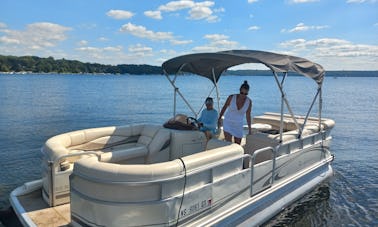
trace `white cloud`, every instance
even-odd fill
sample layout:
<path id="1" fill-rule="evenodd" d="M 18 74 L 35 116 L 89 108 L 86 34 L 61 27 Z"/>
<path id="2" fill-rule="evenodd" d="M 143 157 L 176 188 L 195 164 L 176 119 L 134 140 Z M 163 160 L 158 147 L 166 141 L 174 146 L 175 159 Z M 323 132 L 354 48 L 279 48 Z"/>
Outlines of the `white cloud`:
<path id="1" fill-rule="evenodd" d="M 159 51 L 161 54 L 168 55 L 175 55 L 178 53 L 176 51 L 171 49 L 172 50 L 163 49 Z"/>
<path id="2" fill-rule="evenodd" d="M 4 23 L 0 22 L 0 30 L 2 28 L 6 28 L 8 26 Z"/>
<path id="3" fill-rule="evenodd" d="M 93 52 L 97 53 L 110 52 L 120 52 L 124 49 L 123 48 L 122 46 L 113 46 L 103 47 L 99 47 L 83 46 L 75 49 L 80 51 L 87 52 Z"/>
<path id="4" fill-rule="evenodd" d="M 104 51 L 113 52 L 121 52 L 123 49 L 124 48 L 120 45 L 116 46 L 112 46 L 104 47 L 103 49 Z"/>
<path id="5" fill-rule="evenodd" d="M 81 59 L 81 61 L 88 62 L 100 62 L 104 64 L 120 64 L 125 57 L 127 55 L 122 51 L 124 47 L 120 46 L 114 46 L 100 47 L 84 46 L 82 47 L 76 48 L 77 54 L 70 56 L 70 59 L 72 59 L 74 55 L 77 59 Z"/>
<path id="6" fill-rule="evenodd" d="M 228 39 L 229 37 L 225 35 L 221 34 L 210 34 L 206 35 L 203 37 L 211 41 L 222 40 Z"/>
<path id="7" fill-rule="evenodd" d="M 153 49 L 150 47 L 145 46 L 141 44 L 135 44 L 137 45 L 133 45 L 129 46 L 128 51 L 132 53 L 133 55 L 142 56 L 150 56 L 152 53 Z"/>
<path id="8" fill-rule="evenodd" d="M 287 41 L 283 42 L 279 45 L 286 48 L 303 49 L 313 48 L 326 47 L 337 46 L 350 44 L 350 42 L 345 40 L 339 39 L 327 38 L 323 38 L 321 39 L 313 40 L 297 39 Z"/>
<path id="9" fill-rule="evenodd" d="M 210 7 L 198 5 L 193 7 L 192 7 L 189 12 L 189 18 L 195 20 L 199 20 L 207 18 L 212 15 L 213 11 L 209 8 Z"/>
<path id="10" fill-rule="evenodd" d="M 195 3 L 193 1 L 187 0 L 182 0 L 178 1 L 172 1 L 167 3 L 167 4 L 159 6 L 158 9 L 160 11 L 162 11 L 171 12 L 180 10 L 193 7 Z"/>
<path id="11" fill-rule="evenodd" d="M 253 3 L 258 2 L 258 0 L 248 0 L 248 3 Z"/>
<path id="12" fill-rule="evenodd" d="M 238 47 L 239 45 L 237 42 L 229 40 L 229 37 L 225 35 L 221 34 L 209 34 L 204 36 L 204 38 L 208 40 L 208 44 L 207 42 L 206 45 L 194 47 L 193 50 L 195 52 L 205 52 L 210 51 L 212 52 L 217 51 L 230 49 L 234 49 Z"/>
<path id="13" fill-rule="evenodd" d="M 149 30 L 148 30 L 143 26 L 139 26 L 131 23 L 127 23 L 122 26 L 120 30 L 122 32 L 126 32 L 130 34 L 138 37 L 156 41 L 157 40 L 172 40 L 173 38 L 173 36 L 171 32 L 156 32 Z"/>
<path id="14" fill-rule="evenodd" d="M 128 19 L 134 16 L 134 13 L 130 12 L 131 11 L 119 10 L 111 10 L 107 12 L 106 15 L 112 18 L 120 20 L 121 19 Z"/>
<path id="15" fill-rule="evenodd" d="M 346 40 L 330 38 L 323 38 L 321 39 L 312 40 L 298 39 L 286 41 L 281 43 L 280 46 L 288 49 L 296 55 L 306 57 L 311 60 L 313 60 L 321 64 L 328 69 L 343 69 L 339 67 L 343 64 L 344 69 L 365 70 L 373 69 L 378 63 L 378 46 L 374 45 L 356 44 Z"/>
<path id="16" fill-rule="evenodd" d="M 177 45 L 183 45 L 187 44 L 192 43 L 192 40 L 178 40 L 174 37 L 172 32 L 157 32 L 149 30 L 147 30 L 144 26 L 140 26 L 130 23 L 126 23 L 128 24 L 123 25 L 120 30 L 122 32 L 126 32 L 132 35 L 137 37 L 144 38 L 154 41 L 168 41 L 172 43 L 170 44 Z"/>
<path id="17" fill-rule="evenodd" d="M 21 43 L 20 40 L 11 38 L 5 36 L 1 36 L 3 37 L 0 37 L 0 43 L 9 44 L 19 44 Z"/>
<path id="18" fill-rule="evenodd" d="M 145 11 L 144 14 L 145 16 L 155 19 L 160 19 L 158 20 L 162 19 L 161 12 L 159 11 Z"/>
<path id="19" fill-rule="evenodd" d="M 103 64 L 113 64 L 111 65 L 120 64 L 125 64 L 125 62 L 128 64 L 143 64 L 146 59 L 142 57 L 150 56 L 146 54 L 141 54 L 144 49 L 140 47 L 138 52 L 136 48 L 128 48 L 129 53 L 125 53 L 122 46 L 118 46 L 96 47 L 89 46 L 87 47 L 80 47 L 75 49 L 79 52 L 75 56 L 77 59 L 81 59 L 81 61 L 88 62 L 99 62 Z M 146 53 L 152 51 L 145 48 L 144 50 Z M 72 60 L 73 56 L 70 56 Z"/>
<path id="20" fill-rule="evenodd" d="M 247 29 L 250 30 L 258 30 L 261 28 L 258 26 L 251 26 Z"/>
<path id="21" fill-rule="evenodd" d="M 84 46 L 86 47 L 82 47 L 76 48 L 76 50 L 86 52 L 102 52 L 103 50 L 102 48 L 94 47 Z"/>
<path id="22" fill-rule="evenodd" d="M 184 45 L 189 44 L 193 42 L 193 40 L 170 40 L 171 44 L 174 45 Z"/>
<path id="23" fill-rule="evenodd" d="M 310 26 L 306 25 L 303 23 L 298 23 L 294 28 L 290 29 L 282 29 L 281 32 L 286 32 L 291 33 L 296 32 L 300 32 L 312 30 L 320 30 L 325 29 L 330 27 L 327 25 L 322 25 Z"/>
<path id="24" fill-rule="evenodd" d="M 7 45 L 18 45 L 12 48 L 16 48 L 20 51 L 24 50 L 24 52 L 35 50 L 39 50 L 47 48 L 56 46 L 59 42 L 64 41 L 67 37 L 66 32 L 72 29 L 71 28 L 52 23 L 44 22 L 28 24 L 25 30 L 17 30 L 3 29 L 2 32 L 6 34 L 0 37 L 0 43 Z"/>
<path id="25" fill-rule="evenodd" d="M 180 0 L 178 1 L 171 1 L 166 4 L 159 6 L 157 10 L 153 11 L 147 11 L 143 14 L 151 18 L 158 19 L 162 19 L 161 12 L 174 12 L 182 10 L 188 9 L 188 15 L 189 13 L 188 19 L 193 20 L 206 20 L 209 22 L 214 22 L 219 21 L 218 16 L 214 15 L 214 12 L 224 12 L 225 10 L 224 8 L 220 8 L 212 10 L 211 8 L 216 4 L 212 1 L 195 2 L 188 0 Z"/>

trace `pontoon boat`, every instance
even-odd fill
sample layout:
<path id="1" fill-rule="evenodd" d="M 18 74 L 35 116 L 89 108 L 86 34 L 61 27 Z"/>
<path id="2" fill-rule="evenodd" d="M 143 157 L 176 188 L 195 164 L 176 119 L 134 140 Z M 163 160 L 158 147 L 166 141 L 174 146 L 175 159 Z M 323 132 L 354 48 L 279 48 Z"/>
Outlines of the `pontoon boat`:
<path id="1" fill-rule="evenodd" d="M 334 120 L 322 118 L 322 85 L 325 73 L 322 66 L 302 58 L 260 51 L 246 50 L 234 50 L 212 53 L 202 53 L 179 56 L 163 63 L 162 68 L 167 78 L 173 86 L 175 104 L 177 96 L 181 97 L 189 104 L 176 85 L 176 79 L 184 73 L 190 73 L 205 77 L 211 80 L 219 99 L 218 79 L 230 67 L 246 63 L 262 63 L 270 69 L 280 91 L 281 102 L 280 113 L 267 113 L 253 118 L 253 133 L 245 136 L 241 145 L 224 141 L 221 135 L 208 141 L 203 133 L 190 127 L 167 127 L 152 124 L 117 126 L 79 130 L 55 136 L 49 139 L 42 148 L 43 158 L 43 174 L 42 179 L 26 183 L 12 191 L 10 198 L 11 204 L 22 224 L 26 226 L 61 226 L 65 225 L 80 226 L 247 226 L 260 225 L 268 220 L 332 175 L 331 163 L 333 158 L 329 148 L 331 139 L 330 132 L 334 125 Z M 312 79 L 318 85 L 316 94 L 305 117 L 294 114 L 285 95 L 284 84 L 290 71 Z M 310 116 L 311 110 L 317 102 L 319 106 L 318 116 Z M 193 112 L 196 118 L 196 112 L 190 107 Z"/>

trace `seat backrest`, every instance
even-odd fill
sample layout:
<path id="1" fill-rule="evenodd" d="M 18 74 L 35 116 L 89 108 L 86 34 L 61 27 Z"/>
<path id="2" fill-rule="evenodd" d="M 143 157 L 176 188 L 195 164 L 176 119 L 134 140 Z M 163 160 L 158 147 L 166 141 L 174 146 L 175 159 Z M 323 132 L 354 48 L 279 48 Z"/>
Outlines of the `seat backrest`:
<path id="1" fill-rule="evenodd" d="M 195 131 L 175 130 L 171 130 L 170 156 L 168 160 L 172 160 L 186 156 L 203 151 L 205 150 L 207 141 L 206 137 L 204 133 L 200 131 Z"/>
<path id="2" fill-rule="evenodd" d="M 148 153 L 144 163 L 148 164 L 152 163 L 165 162 L 169 160 L 170 153 L 169 155 L 170 146 L 171 134 L 170 130 L 164 128 L 160 128 L 155 134 L 152 138 L 151 142 L 150 142 L 147 147 L 148 149 Z"/>
<path id="3" fill-rule="evenodd" d="M 160 128 L 162 128 L 161 126 L 157 125 L 144 125 L 144 126 L 141 131 L 137 143 L 140 144 L 147 146 L 150 144 L 153 139 L 153 138 L 157 133 Z"/>

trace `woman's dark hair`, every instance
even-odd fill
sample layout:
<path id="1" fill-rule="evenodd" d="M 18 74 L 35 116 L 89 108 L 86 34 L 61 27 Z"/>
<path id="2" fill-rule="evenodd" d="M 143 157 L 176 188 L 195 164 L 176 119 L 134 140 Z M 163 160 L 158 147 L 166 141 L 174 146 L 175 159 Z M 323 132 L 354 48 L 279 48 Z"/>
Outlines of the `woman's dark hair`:
<path id="1" fill-rule="evenodd" d="M 248 83 L 246 79 L 242 85 L 241 85 L 240 89 L 245 89 L 249 91 L 249 87 L 250 88 Z"/>
<path id="2" fill-rule="evenodd" d="M 210 103 L 208 104 L 213 104 L 213 98 L 209 97 L 207 97 L 205 101 L 206 104 Z"/>

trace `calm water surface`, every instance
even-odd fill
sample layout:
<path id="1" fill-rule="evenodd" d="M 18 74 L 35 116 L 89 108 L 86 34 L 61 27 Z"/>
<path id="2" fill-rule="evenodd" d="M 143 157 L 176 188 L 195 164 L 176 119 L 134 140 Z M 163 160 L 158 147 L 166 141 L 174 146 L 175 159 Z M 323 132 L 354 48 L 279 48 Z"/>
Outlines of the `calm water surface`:
<path id="1" fill-rule="evenodd" d="M 0 209 L 8 208 L 9 204 L 8 197 L 11 190 L 25 182 L 41 178 L 41 157 L 40 148 L 47 139 L 57 134 L 84 128 L 147 122 L 161 124 L 171 117 L 173 108 L 173 90 L 164 76 L 102 76 L 80 75 L 0 75 Z M 336 126 L 332 132 L 333 138 L 332 150 L 336 158 L 333 164 L 335 172 L 334 177 L 303 198 L 286 209 L 265 225 L 272 226 L 378 226 L 378 136 L 378 78 L 333 78 L 330 72 L 324 83 L 323 102 L 323 116 L 336 120 Z M 272 77 L 252 77 L 228 76 L 220 79 L 221 106 L 229 94 L 236 93 L 243 80 L 248 80 L 252 87 L 249 96 L 254 100 L 253 115 L 261 114 L 266 111 L 279 112 L 280 98 Z M 315 82 L 301 77 L 293 77 L 288 80 L 286 91 L 295 113 L 304 114 L 311 102 L 314 94 Z M 195 110 L 199 110 L 204 100 L 211 85 L 206 79 L 190 76 L 183 76 L 178 82 L 184 95 L 189 98 Z M 182 102 L 178 104 L 180 112 L 192 115 Z"/>

